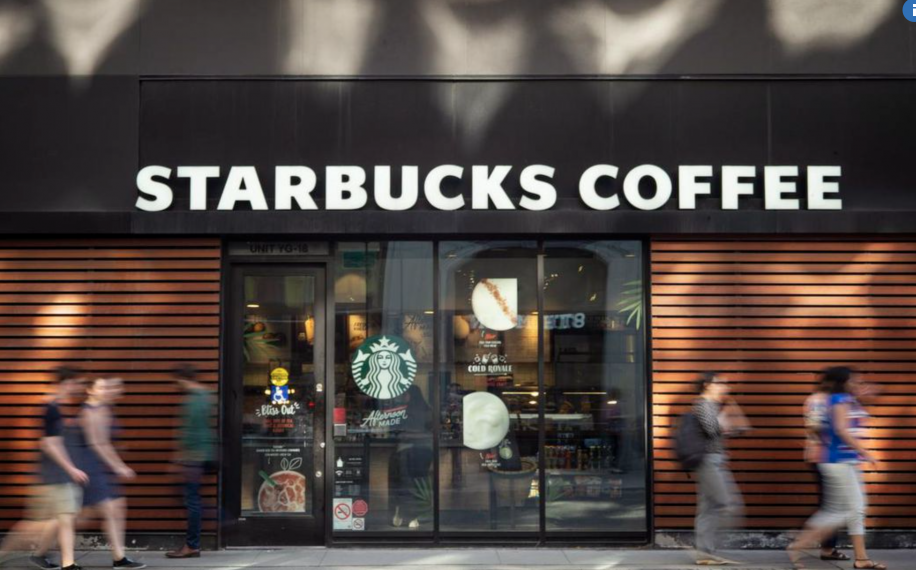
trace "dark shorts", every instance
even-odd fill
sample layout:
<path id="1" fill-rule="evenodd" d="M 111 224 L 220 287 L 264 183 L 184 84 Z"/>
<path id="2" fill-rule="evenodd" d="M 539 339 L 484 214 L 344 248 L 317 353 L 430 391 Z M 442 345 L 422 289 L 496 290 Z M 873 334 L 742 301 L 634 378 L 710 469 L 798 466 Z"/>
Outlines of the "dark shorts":
<path id="1" fill-rule="evenodd" d="M 120 486 L 114 475 L 106 471 L 97 471 L 89 473 L 90 481 L 83 491 L 83 506 L 90 506 L 96 505 L 105 501 L 117 499 L 123 496 Z"/>

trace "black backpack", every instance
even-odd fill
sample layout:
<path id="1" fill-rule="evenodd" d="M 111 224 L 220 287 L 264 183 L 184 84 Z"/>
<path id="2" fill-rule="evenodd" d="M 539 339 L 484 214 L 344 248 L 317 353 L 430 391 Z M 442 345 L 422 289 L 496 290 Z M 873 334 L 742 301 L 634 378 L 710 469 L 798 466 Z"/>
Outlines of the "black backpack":
<path id="1" fill-rule="evenodd" d="M 678 460 L 687 471 L 694 471 L 700 466 L 706 453 L 706 446 L 707 438 L 698 419 L 691 410 L 679 417 L 675 437 L 675 451 Z"/>

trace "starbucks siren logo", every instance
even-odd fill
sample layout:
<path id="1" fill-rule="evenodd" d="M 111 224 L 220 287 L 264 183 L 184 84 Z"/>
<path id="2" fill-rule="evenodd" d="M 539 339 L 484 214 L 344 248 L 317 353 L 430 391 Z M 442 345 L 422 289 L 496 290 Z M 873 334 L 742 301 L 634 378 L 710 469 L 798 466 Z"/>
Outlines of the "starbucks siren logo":
<path id="1" fill-rule="evenodd" d="M 406 392 L 414 381 L 417 370 L 417 364 L 407 343 L 398 336 L 375 336 L 369 338 L 357 349 L 352 362 L 352 372 L 356 383 L 360 390 L 371 397 L 383 400 L 392 399 Z"/>

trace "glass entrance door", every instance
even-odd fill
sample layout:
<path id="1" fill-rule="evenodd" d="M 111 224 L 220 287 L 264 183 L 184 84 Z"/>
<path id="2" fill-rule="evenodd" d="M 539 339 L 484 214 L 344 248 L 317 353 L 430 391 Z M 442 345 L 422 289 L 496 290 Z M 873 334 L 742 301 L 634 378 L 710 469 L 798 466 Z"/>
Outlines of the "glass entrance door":
<path id="1" fill-rule="evenodd" d="M 232 271 L 232 294 L 227 353 L 228 385 L 225 415 L 224 469 L 226 512 L 229 518 L 224 541 L 228 546 L 321 544 L 324 540 L 324 357 L 324 270 L 295 267 L 243 266 Z"/>

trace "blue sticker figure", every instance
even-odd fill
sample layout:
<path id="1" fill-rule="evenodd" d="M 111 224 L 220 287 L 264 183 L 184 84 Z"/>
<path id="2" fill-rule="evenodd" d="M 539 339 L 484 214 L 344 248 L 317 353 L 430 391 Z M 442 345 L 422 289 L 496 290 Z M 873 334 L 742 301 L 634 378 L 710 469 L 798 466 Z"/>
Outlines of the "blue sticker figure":
<path id="1" fill-rule="evenodd" d="M 271 386 L 271 403 L 276 404 L 289 404 L 289 386 Z"/>

